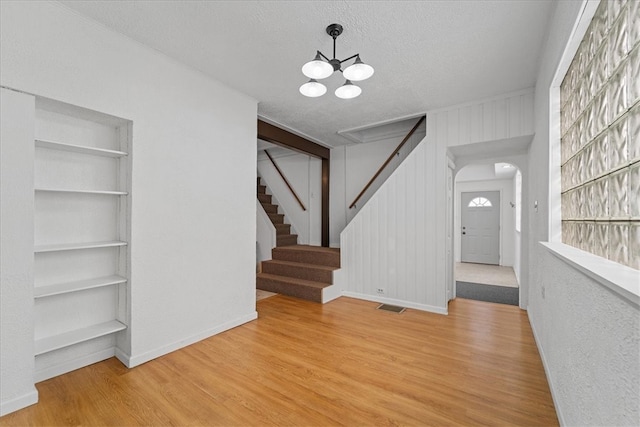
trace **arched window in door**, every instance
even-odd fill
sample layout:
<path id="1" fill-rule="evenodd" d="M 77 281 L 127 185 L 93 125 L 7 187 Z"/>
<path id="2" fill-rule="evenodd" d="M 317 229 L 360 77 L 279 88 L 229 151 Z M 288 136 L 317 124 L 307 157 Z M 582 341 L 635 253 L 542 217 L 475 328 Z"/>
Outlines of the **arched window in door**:
<path id="1" fill-rule="evenodd" d="M 468 207 L 492 207 L 492 203 L 487 199 L 483 197 L 477 197 L 473 199 L 468 203 Z"/>

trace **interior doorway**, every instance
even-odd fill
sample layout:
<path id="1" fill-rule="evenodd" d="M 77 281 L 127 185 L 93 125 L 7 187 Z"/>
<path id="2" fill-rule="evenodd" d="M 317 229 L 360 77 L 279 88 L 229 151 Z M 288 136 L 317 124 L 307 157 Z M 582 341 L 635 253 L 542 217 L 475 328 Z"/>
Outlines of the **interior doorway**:
<path id="1" fill-rule="evenodd" d="M 459 169 L 455 177 L 454 215 L 455 229 L 455 297 L 474 299 L 515 305 L 519 305 L 519 278 L 516 271 L 520 264 L 520 221 L 515 220 L 520 211 L 515 208 L 520 202 L 519 197 L 521 181 L 517 175 L 518 168 L 511 163 L 484 161 L 480 163 L 471 163 Z"/>
<path id="2" fill-rule="evenodd" d="M 500 191 L 485 191 L 483 192 L 461 192 L 461 262 L 499 265 L 500 257 L 500 243 L 499 239 L 500 229 Z"/>

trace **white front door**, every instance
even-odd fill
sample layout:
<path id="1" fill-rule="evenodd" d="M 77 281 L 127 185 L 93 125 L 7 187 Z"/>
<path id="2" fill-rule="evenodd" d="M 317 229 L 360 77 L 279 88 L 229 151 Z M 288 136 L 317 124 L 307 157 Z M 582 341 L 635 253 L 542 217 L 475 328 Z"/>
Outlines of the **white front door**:
<path id="1" fill-rule="evenodd" d="M 500 191 L 486 191 L 482 192 L 461 192 L 461 262 L 491 264 L 499 265 L 500 198 Z"/>

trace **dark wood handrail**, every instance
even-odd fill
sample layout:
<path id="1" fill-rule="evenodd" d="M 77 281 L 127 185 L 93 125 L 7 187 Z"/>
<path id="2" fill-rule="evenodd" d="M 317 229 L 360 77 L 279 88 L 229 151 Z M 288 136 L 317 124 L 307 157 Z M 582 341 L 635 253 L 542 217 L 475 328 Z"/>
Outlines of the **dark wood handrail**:
<path id="1" fill-rule="evenodd" d="M 267 150 L 263 150 L 279 174 L 293 195 L 299 204 L 303 211 L 306 211 L 306 208 L 286 178 L 283 173 L 277 165 L 272 157 L 268 152 Z"/>
<path id="2" fill-rule="evenodd" d="M 383 164 L 369 181 L 351 204 L 349 207 L 349 209 L 353 208 L 359 200 L 372 184 L 399 151 L 415 132 L 422 123 L 425 120 L 426 116 L 422 116 L 416 124 L 405 137 Z"/>

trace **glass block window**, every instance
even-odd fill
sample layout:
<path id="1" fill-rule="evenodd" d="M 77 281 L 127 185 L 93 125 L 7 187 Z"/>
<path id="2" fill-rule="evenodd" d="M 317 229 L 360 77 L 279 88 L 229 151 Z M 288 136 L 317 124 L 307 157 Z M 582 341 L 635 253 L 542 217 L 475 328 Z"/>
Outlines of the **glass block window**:
<path id="1" fill-rule="evenodd" d="M 468 207 L 491 207 L 492 203 L 487 199 L 483 197 L 477 197 L 473 199 L 468 203 Z"/>
<path id="2" fill-rule="evenodd" d="M 602 0 L 566 74 L 560 88 L 561 106 L 561 175 L 562 239 L 564 243 L 640 270 L 640 4 L 638 0 Z"/>

